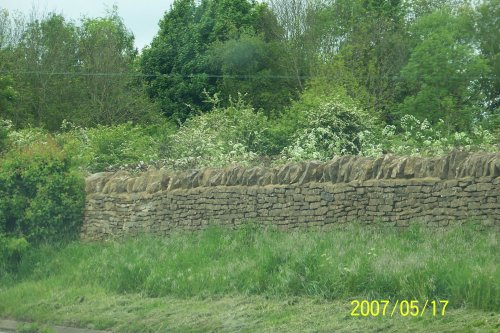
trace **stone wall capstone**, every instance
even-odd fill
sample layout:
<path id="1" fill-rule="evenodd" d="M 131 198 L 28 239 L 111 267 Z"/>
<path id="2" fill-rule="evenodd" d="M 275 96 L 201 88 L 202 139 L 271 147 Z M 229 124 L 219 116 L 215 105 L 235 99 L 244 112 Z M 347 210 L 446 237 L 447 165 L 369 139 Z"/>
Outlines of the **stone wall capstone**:
<path id="1" fill-rule="evenodd" d="M 377 158 L 354 156 L 339 156 L 325 163 L 312 161 L 285 165 L 276 168 L 234 166 L 223 169 L 210 168 L 180 172 L 164 170 L 152 170 L 136 175 L 123 171 L 94 174 L 86 178 L 86 201 L 85 216 L 81 234 L 83 239 L 96 240 L 145 232 L 164 235 L 174 230 L 189 230 L 202 229 L 212 222 L 237 226 L 250 220 L 264 225 L 273 224 L 281 228 L 320 227 L 356 220 L 366 222 L 378 221 L 396 226 L 407 226 L 410 221 L 421 221 L 430 226 L 441 226 L 473 219 L 497 228 L 500 224 L 500 153 L 479 153 L 473 154 L 456 151 L 446 156 L 433 158 L 384 156 Z"/>

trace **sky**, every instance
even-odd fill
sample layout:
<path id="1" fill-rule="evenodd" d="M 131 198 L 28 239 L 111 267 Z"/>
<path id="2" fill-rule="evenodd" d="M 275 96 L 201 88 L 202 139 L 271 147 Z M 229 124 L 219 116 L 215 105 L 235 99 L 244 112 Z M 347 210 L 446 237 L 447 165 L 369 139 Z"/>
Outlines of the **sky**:
<path id="1" fill-rule="evenodd" d="M 169 9 L 174 0 L 86 0 L 82 1 L 74 0 L 0 0 L 0 8 L 5 8 L 11 11 L 18 11 L 28 15 L 35 7 L 42 13 L 50 12 L 54 11 L 62 14 L 67 18 L 77 20 L 83 16 L 92 17 L 97 17 L 104 16 L 107 8 L 111 8 L 115 3 L 118 7 L 118 11 L 128 29 L 134 34 L 136 47 L 140 50 L 145 46 L 150 43 L 158 31 L 158 24 L 165 12 Z"/>

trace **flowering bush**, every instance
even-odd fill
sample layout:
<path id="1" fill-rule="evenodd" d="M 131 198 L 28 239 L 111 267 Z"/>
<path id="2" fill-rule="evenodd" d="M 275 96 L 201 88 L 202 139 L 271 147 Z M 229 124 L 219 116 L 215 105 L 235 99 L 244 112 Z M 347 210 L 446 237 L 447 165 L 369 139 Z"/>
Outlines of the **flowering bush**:
<path id="1" fill-rule="evenodd" d="M 28 148 L 39 143 L 47 143 L 47 131 L 41 128 L 28 128 L 17 130 L 13 130 L 10 126 L 7 136 L 8 145 L 14 149 L 21 149 Z"/>
<path id="2" fill-rule="evenodd" d="M 375 156 L 380 155 L 383 151 L 387 151 L 397 155 L 409 155 L 432 156 L 445 154 L 453 149 L 458 149 L 466 151 L 494 151 L 499 149 L 495 145 L 495 137 L 488 130 L 484 130 L 481 126 L 473 126 L 471 133 L 461 132 L 454 132 L 448 135 L 442 120 L 437 126 L 432 127 L 429 122 L 425 119 L 421 121 L 411 115 L 404 115 L 401 120 L 399 126 L 389 125 L 385 126 L 379 135 L 372 132 L 364 131 L 358 134 L 361 144 L 361 148 L 360 153 L 368 156 Z"/>
<path id="3" fill-rule="evenodd" d="M 371 123 L 366 115 L 359 109 L 351 103 L 345 101 L 338 97 L 333 97 L 328 101 L 321 104 L 317 107 L 308 108 L 304 112 L 303 120 L 292 144 L 284 149 L 282 153 L 282 158 L 288 160 L 325 160 L 330 159 L 335 155 L 352 154 L 356 154 L 360 153 L 361 147 L 361 142 L 358 134 L 371 128 Z"/>
<path id="4" fill-rule="evenodd" d="M 180 127 L 179 131 L 168 138 L 165 147 L 166 165 L 175 168 L 194 168 L 208 166 L 221 167 L 232 164 L 249 164 L 256 160 L 258 148 L 263 145 L 267 119 L 262 113 L 256 112 L 239 98 L 237 101 L 231 101 L 231 105 L 226 108 L 215 107 L 211 112 L 199 115 L 189 119 Z"/>

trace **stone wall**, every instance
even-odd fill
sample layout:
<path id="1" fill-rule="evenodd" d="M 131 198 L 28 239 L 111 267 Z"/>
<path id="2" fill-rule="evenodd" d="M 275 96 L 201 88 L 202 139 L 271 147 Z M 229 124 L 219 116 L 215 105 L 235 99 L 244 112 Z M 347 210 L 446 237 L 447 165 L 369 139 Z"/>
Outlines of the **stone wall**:
<path id="1" fill-rule="evenodd" d="M 173 230 L 190 230 L 203 228 L 210 223 L 219 223 L 237 226 L 250 220 L 262 224 L 274 224 L 283 229 L 301 227 L 322 227 L 355 220 L 366 222 L 378 221 L 395 226 L 407 226 L 410 221 L 417 221 L 432 226 L 441 226 L 473 219 L 496 227 L 500 226 L 500 153 L 469 154 L 461 152 L 454 152 L 447 156 L 436 158 L 398 157 L 387 155 L 376 159 L 354 156 L 337 157 L 327 163 L 307 162 L 272 168 L 257 167 L 249 168 L 235 166 L 224 169 L 208 169 L 173 172 L 165 170 L 153 170 L 137 175 L 124 172 L 94 174 L 86 179 L 86 202 L 85 219 L 82 231 L 82 239 L 97 239 L 145 232 L 163 235 Z"/>

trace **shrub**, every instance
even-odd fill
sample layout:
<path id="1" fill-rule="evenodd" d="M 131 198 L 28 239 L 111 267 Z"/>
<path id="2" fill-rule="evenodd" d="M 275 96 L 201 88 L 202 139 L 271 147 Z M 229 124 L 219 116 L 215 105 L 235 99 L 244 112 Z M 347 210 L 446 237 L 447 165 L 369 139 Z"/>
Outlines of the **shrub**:
<path id="1" fill-rule="evenodd" d="M 294 136 L 303 122 L 304 112 L 299 112 L 294 108 L 289 108 L 284 110 L 277 118 L 271 119 L 268 123 L 268 129 L 264 134 L 264 143 L 260 150 L 260 153 L 267 156 L 279 156 L 285 147 L 290 146 L 293 142 Z"/>
<path id="2" fill-rule="evenodd" d="M 70 159 L 60 147 L 48 136 L 47 141 L 20 149 L 15 149 L 7 153 L 0 161 L 0 231 L 10 235 L 25 237 L 29 242 L 70 238 L 78 234 L 83 215 L 84 201 L 84 185 L 83 178 L 71 168 Z"/>
<path id="3" fill-rule="evenodd" d="M 160 144 L 167 133 L 172 131 L 168 123 L 164 123 L 146 127 L 132 124 L 131 122 L 113 126 L 108 126 L 100 125 L 94 128 L 84 128 L 77 126 L 65 121 L 62 127 L 62 132 L 56 135 L 56 139 L 70 155 L 75 165 L 89 172 L 98 172 L 113 169 L 118 169 L 123 167 L 144 166 L 158 160 L 159 156 Z"/>
<path id="4" fill-rule="evenodd" d="M 326 160 L 331 158 L 335 155 L 352 154 L 356 154 L 360 153 L 362 143 L 357 133 L 370 129 L 372 123 L 368 118 L 348 97 L 339 95 L 330 97 L 316 106 L 315 104 L 302 103 L 298 106 L 305 106 L 305 109 L 297 111 L 305 113 L 299 123 L 299 129 L 295 134 L 292 144 L 283 149 L 282 155 L 285 159 L 298 161 L 311 159 L 316 160 Z"/>
<path id="5" fill-rule="evenodd" d="M 4 120 L 0 119 L 0 154 L 6 150 L 8 146 L 8 135 L 13 124 L 9 121 Z"/>
<path id="6" fill-rule="evenodd" d="M 422 121 L 411 115 L 404 115 L 397 126 L 391 125 L 387 125 L 379 134 L 366 131 L 359 133 L 360 142 L 362 143 L 361 152 L 363 155 L 374 156 L 380 155 L 383 151 L 388 151 L 397 155 L 409 155 L 432 156 L 445 154 L 454 149 L 458 149 L 466 151 L 494 151 L 498 149 L 495 145 L 495 136 L 478 125 L 473 125 L 471 132 L 448 132 L 442 120 L 437 125 L 433 126 L 425 119 Z"/>
<path id="7" fill-rule="evenodd" d="M 169 137 L 165 145 L 165 154 L 167 158 L 167 164 L 176 168 L 192 168 L 210 166 L 220 167 L 235 163 L 244 164 L 252 163 L 257 157 L 257 152 L 264 143 L 264 132 L 266 131 L 267 119 L 262 113 L 254 111 L 251 107 L 244 103 L 241 97 L 236 101 L 230 101 L 230 106 L 226 108 L 221 108 L 215 105 L 212 111 L 189 119 L 182 125 L 178 132 Z M 216 96 L 213 104 L 217 104 Z"/>
<path id="8" fill-rule="evenodd" d="M 8 133 L 8 144 L 10 148 L 15 149 L 21 149 L 28 148 L 34 145 L 42 143 L 47 143 L 49 136 L 46 130 L 39 128 L 28 128 L 16 130 L 10 130 Z"/>

